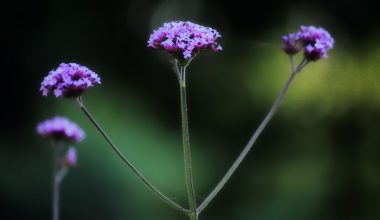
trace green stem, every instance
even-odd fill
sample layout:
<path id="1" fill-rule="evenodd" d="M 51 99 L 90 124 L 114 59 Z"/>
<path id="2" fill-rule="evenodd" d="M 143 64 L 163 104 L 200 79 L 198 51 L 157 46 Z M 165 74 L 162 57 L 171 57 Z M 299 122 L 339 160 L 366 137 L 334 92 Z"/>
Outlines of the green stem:
<path id="1" fill-rule="evenodd" d="M 80 96 L 79 98 L 78 96 L 77 101 L 81 109 L 88 118 L 105 139 L 109 145 L 119 157 L 132 171 L 144 184 L 147 188 L 162 200 L 169 205 L 174 208 L 184 213 L 189 215 L 190 211 L 182 207 L 166 196 L 153 185 L 150 181 L 146 179 L 140 171 L 126 158 L 105 132 L 96 121 L 95 119 L 84 105 L 82 100 Z"/>
<path id="2" fill-rule="evenodd" d="M 55 220 L 59 220 L 59 209 L 60 209 L 59 205 L 60 191 L 60 185 L 61 181 L 57 178 L 58 172 L 59 174 L 60 158 L 60 154 L 61 144 L 55 142 L 52 144 L 53 148 L 53 182 L 52 201 L 52 219 Z"/>
<path id="3" fill-rule="evenodd" d="M 235 161 L 224 176 L 216 186 L 201 204 L 197 209 L 197 214 L 201 213 L 214 198 L 227 182 L 231 177 L 251 149 L 254 144 L 275 113 L 278 109 L 285 96 L 285 95 L 289 88 L 294 78 L 298 72 L 300 72 L 303 67 L 307 64 L 307 60 L 303 60 L 295 70 L 294 66 L 293 59 L 294 58 L 290 57 L 291 61 L 291 74 L 285 85 L 281 91 L 279 95 L 275 101 L 272 107 L 266 116 L 252 136 L 249 141 Z"/>
<path id="4" fill-rule="evenodd" d="M 190 146 L 189 134 L 188 121 L 187 107 L 186 94 L 186 66 L 182 66 L 179 68 L 180 72 L 179 74 L 180 78 L 179 82 L 180 84 L 180 97 L 181 109 L 182 133 L 183 141 L 184 159 L 186 179 L 186 184 L 189 203 L 191 213 L 189 218 L 192 220 L 196 220 L 198 219 L 196 211 L 196 204 L 194 184 L 193 180 L 192 171 L 191 153 Z"/>

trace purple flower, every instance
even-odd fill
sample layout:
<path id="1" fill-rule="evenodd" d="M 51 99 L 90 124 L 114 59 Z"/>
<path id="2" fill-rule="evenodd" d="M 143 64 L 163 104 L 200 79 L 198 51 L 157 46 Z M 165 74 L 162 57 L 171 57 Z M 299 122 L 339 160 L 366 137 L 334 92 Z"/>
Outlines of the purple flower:
<path id="1" fill-rule="evenodd" d="M 285 52 L 290 55 L 294 55 L 298 53 L 301 49 L 300 45 L 298 43 L 297 35 L 292 33 L 290 34 L 284 35 L 282 38 L 283 44 L 282 48 L 284 51 Z"/>
<path id="2" fill-rule="evenodd" d="M 77 142 L 83 140 L 85 135 L 82 129 L 74 123 L 69 121 L 67 118 L 58 116 L 51 119 L 46 120 L 37 125 L 37 133 L 44 137 L 50 137 L 57 140 L 65 140 L 73 142 Z"/>
<path id="3" fill-rule="evenodd" d="M 327 54 L 328 50 L 332 49 L 334 44 L 334 40 L 331 36 L 325 29 L 321 28 L 317 28 L 313 26 L 301 26 L 299 31 L 294 34 L 289 34 L 282 37 L 283 43 L 282 49 L 288 54 L 293 55 L 297 53 L 303 48 L 305 58 L 309 61 L 315 61 L 324 58 L 328 58 Z"/>
<path id="4" fill-rule="evenodd" d="M 44 79 L 41 85 L 40 91 L 42 91 L 43 96 L 47 96 L 50 93 L 54 93 L 56 97 L 76 97 L 80 95 L 88 88 L 100 83 L 100 79 L 98 75 L 86 67 L 75 63 L 61 63 L 57 69 L 50 71 L 48 75 Z"/>
<path id="5" fill-rule="evenodd" d="M 201 50 L 208 49 L 212 51 L 218 51 L 222 50 L 222 48 L 217 41 L 221 36 L 217 31 L 211 28 L 202 26 L 191 22 L 176 21 L 166 23 L 161 27 L 153 32 L 150 36 L 148 43 L 148 47 L 159 49 L 163 49 L 175 58 L 184 63 L 188 62 L 192 58 L 194 58 Z"/>
<path id="6" fill-rule="evenodd" d="M 69 148 L 64 159 L 63 163 L 67 166 L 71 168 L 76 167 L 77 163 L 77 152 L 75 147 L 69 147 Z"/>
<path id="7" fill-rule="evenodd" d="M 329 57 L 327 55 L 327 51 L 333 48 L 334 43 L 334 39 L 331 36 L 325 29 L 321 28 L 317 28 L 313 26 L 301 26 L 301 30 L 297 33 L 299 41 L 303 44 L 304 48 L 304 52 L 305 58 L 311 61 L 315 61 L 319 59 L 325 58 Z"/>

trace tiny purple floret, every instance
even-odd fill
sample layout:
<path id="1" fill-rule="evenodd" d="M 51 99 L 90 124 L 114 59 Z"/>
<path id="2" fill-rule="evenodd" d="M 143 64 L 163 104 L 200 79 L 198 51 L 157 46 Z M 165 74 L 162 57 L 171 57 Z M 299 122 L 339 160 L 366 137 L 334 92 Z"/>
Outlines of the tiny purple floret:
<path id="1" fill-rule="evenodd" d="M 94 86 L 96 84 L 101 84 L 100 79 L 98 75 L 86 67 L 75 63 L 61 63 L 57 69 L 50 71 L 48 75 L 44 79 L 41 85 L 40 91 L 42 92 L 43 96 L 47 96 L 50 93 L 54 93 L 56 97 L 66 97 L 68 98 L 73 97 L 77 97 L 90 87 Z"/>
<path id="2" fill-rule="evenodd" d="M 64 117 L 63 117 L 58 116 L 51 119 L 46 120 L 38 124 L 37 129 L 37 133 L 44 137 L 48 137 L 52 138 L 56 140 L 66 140 L 72 142 L 76 142 L 80 141 L 84 139 L 85 135 L 83 131 L 78 125 Z"/>
<path id="3" fill-rule="evenodd" d="M 77 152 L 75 147 L 69 147 L 68 151 L 67 152 L 63 162 L 64 162 L 65 165 L 71 168 L 76 167 L 77 163 Z"/>
<path id="4" fill-rule="evenodd" d="M 211 28 L 202 26 L 191 22 L 175 21 L 166 23 L 158 29 L 153 31 L 148 41 L 148 47 L 150 47 L 158 49 L 162 49 L 183 63 L 185 63 L 196 56 L 199 52 L 203 50 L 208 49 L 215 52 L 223 49 L 217 41 L 222 37 L 217 31 Z"/>
<path id="5" fill-rule="evenodd" d="M 299 31 L 294 34 L 289 34 L 282 37 L 283 43 L 282 49 L 289 55 L 293 55 L 297 53 L 303 48 L 305 59 L 309 61 L 314 61 L 328 57 L 327 52 L 334 47 L 334 40 L 329 33 L 324 29 L 320 27 L 319 28 L 312 26 L 301 26 Z"/>

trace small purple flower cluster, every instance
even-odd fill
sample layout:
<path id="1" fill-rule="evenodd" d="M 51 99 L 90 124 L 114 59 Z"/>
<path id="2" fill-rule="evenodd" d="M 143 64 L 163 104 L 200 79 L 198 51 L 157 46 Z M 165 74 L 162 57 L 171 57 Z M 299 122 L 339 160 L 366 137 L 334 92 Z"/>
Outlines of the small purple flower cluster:
<path id="1" fill-rule="evenodd" d="M 37 125 L 37 133 L 44 137 L 50 137 L 57 140 L 65 140 L 73 142 L 77 142 L 83 140 L 85 135 L 82 129 L 77 125 L 73 122 L 69 121 L 67 118 L 58 116 L 51 119 L 46 120 Z"/>
<path id="2" fill-rule="evenodd" d="M 69 147 L 68 151 L 67 152 L 63 161 L 63 163 L 67 166 L 71 168 L 76 167 L 77 163 L 77 152 L 75 147 Z"/>
<path id="3" fill-rule="evenodd" d="M 334 40 L 331 36 L 326 30 L 321 27 L 317 28 L 313 26 L 301 26 L 300 30 L 294 34 L 289 34 L 282 37 L 283 44 L 282 48 L 287 54 L 292 55 L 296 54 L 303 49 L 305 58 L 309 61 L 315 61 L 324 58 L 328 58 L 327 54 L 328 50 L 332 49 L 334 44 Z"/>
<path id="4" fill-rule="evenodd" d="M 283 44 L 282 48 L 287 54 L 292 55 L 297 54 L 301 49 L 301 48 L 297 43 L 297 35 L 292 33 L 290 34 L 284 35 L 282 38 Z"/>
<path id="5" fill-rule="evenodd" d="M 177 59 L 186 62 L 190 59 L 196 56 L 201 50 L 208 49 L 212 51 L 218 51 L 222 50 L 222 48 L 217 41 L 221 36 L 217 31 L 211 28 L 202 26 L 191 22 L 176 21 L 166 23 L 161 27 L 153 32 L 150 36 L 148 43 L 148 47 L 163 49 Z"/>
<path id="6" fill-rule="evenodd" d="M 63 63 L 55 70 L 50 71 L 41 84 L 40 90 L 45 97 L 50 93 L 54 93 L 56 97 L 77 97 L 83 92 L 90 87 L 94 86 L 96 84 L 100 84 L 100 79 L 98 75 L 86 67 L 75 63 Z"/>

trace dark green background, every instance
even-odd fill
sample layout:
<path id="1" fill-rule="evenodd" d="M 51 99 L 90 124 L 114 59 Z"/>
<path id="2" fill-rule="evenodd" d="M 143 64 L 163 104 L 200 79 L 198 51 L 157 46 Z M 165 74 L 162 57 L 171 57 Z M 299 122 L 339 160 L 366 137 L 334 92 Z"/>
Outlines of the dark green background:
<path id="1" fill-rule="evenodd" d="M 62 186 L 62 220 L 90 219 L 95 220 L 178 220 L 186 218 L 154 197 L 117 158 L 80 111 L 73 101 L 40 96 L 39 86 L 44 76 L 61 62 L 76 62 L 89 67 L 100 75 L 103 84 L 89 90 L 83 97 L 89 108 L 126 155 L 163 191 L 182 205 L 187 204 L 183 170 L 178 89 L 176 78 L 164 53 L 145 47 L 150 33 L 167 21 L 188 20 L 214 28 L 221 33 L 223 51 L 215 54 L 207 52 L 196 58 L 188 69 L 188 98 L 195 181 L 198 203 L 207 195 L 239 153 L 268 110 L 289 74 L 288 57 L 280 50 L 282 34 L 296 31 L 301 24 L 323 26 L 335 37 L 336 44 L 328 59 L 312 63 L 297 77 L 280 109 L 235 175 L 201 216 L 201 220 L 227 219 L 248 220 L 376 220 L 380 218 L 380 36 L 378 7 L 375 1 L 246 1 L 154 1 L 140 0 L 128 1 L 52 0 L 3 3 L 1 9 L 2 23 L 1 75 L 0 192 L 0 219 L 50 219 L 51 165 L 51 150 L 47 142 L 36 135 L 35 126 L 40 121 L 56 115 L 64 115 L 77 122 L 87 132 L 87 138 L 77 145 L 79 153 L 79 165 L 65 179 Z"/>

